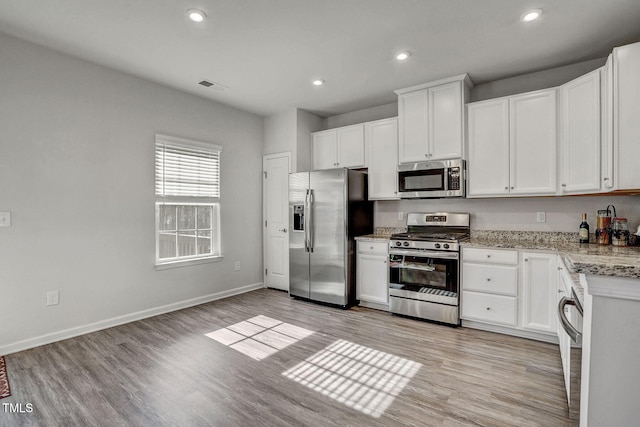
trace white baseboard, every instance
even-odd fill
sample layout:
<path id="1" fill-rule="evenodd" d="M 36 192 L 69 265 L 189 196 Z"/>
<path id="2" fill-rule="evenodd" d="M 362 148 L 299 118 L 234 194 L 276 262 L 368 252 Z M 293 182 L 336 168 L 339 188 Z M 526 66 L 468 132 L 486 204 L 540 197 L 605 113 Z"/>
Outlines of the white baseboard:
<path id="1" fill-rule="evenodd" d="M 507 327 L 462 319 L 461 326 L 476 329 L 509 335 L 524 338 L 550 343 L 555 344 L 559 343 L 557 335 L 540 332 L 529 331 Z"/>
<path id="2" fill-rule="evenodd" d="M 174 311 L 206 303 L 263 288 L 264 284 L 260 282 L 255 284 L 248 285 L 191 299 L 115 317 L 92 323 L 67 329 L 20 341 L 11 344 L 0 346 L 0 355 L 5 355 L 67 339 L 108 328 Z"/>

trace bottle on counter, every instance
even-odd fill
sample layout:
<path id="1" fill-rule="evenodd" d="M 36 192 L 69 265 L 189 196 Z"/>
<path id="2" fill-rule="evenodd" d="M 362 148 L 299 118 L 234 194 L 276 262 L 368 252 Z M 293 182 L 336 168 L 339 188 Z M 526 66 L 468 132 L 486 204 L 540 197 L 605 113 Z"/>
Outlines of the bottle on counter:
<path id="1" fill-rule="evenodd" d="M 579 227 L 579 243 L 589 243 L 589 225 L 587 222 L 587 214 L 583 212 L 582 217 L 582 221 Z"/>

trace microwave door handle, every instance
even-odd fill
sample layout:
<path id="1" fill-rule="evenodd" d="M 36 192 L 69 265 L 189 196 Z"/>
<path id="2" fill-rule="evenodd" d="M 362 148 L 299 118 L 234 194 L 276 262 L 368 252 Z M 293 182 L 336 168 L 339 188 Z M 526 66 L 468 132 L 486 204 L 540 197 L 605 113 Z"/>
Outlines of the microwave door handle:
<path id="1" fill-rule="evenodd" d="M 564 310 L 566 305 L 577 305 L 573 299 L 562 297 L 558 305 L 558 318 L 560 321 L 562 327 L 575 343 L 580 338 L 582 334 L 572 325 L 566 317 Z"/>

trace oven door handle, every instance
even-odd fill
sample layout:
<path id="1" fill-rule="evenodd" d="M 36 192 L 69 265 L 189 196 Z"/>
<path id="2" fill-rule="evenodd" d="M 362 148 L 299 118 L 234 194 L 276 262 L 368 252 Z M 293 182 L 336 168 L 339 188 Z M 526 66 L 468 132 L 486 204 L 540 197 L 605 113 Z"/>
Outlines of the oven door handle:
<path id="1" fill-rule="evenodd" d="M 390 268 L 403 269 L 418 270 L 423 271 L 428 271 L 430 272 L 435 271 L 435 267 L 429 266 L 423 266 L 419 264 L 406 263 L 400 263 L 396 264 L 392 264 L 391 263 Z"/>
<path id="2" fill-rule="evenodd" d="M 558 305 L 558 318 L 560 322 L 562 327 L 571 338 L 576 343 L 581 336 L 581 332 L 576 329 L 569 321 L 566 316 L 564 310 L 566 305 L 576 305 L 576 302 L 572 299 L 566 297 L 562 297 Z"/>
<path id="3" fill-rule="evenodd" d="M 412 256 L 426 258 L 451 259 L 459 259 L 459 254 L 456 252 L 448 252 L 426 251 L 396 250 L 390 250 L 389 253 L 391 255 L 397 255 Z"/>

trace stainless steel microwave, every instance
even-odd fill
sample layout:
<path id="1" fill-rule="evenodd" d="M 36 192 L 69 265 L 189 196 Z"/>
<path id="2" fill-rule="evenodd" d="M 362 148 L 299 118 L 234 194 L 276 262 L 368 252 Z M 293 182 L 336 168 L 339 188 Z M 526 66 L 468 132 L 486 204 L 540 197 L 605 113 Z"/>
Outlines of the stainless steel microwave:
<path id="1" fill-rule="evenodd" d="M 436 198 L 465 197 L 466 181 L 465 161 L 461 159 L 454 160 L 432 161 L 399 165 L 397 174 L 398 184 L 398 194 L 400 198 Z"/>

